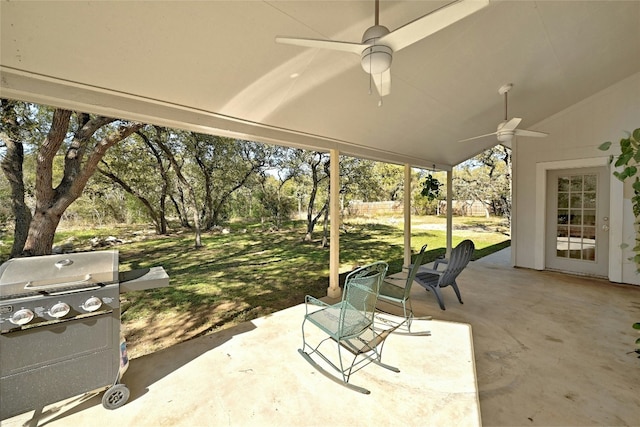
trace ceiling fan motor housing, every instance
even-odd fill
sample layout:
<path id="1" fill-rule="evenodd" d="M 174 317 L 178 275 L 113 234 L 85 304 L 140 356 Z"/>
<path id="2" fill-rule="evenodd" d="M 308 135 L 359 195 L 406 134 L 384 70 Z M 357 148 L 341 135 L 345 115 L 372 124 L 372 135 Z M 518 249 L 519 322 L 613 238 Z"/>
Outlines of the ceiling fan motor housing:
<path id="1" fill-rule="evenodd" d="M 511 141 L 513 137 L 515 132 L 513 131 L 501 131 L 503 132 L 498 132 L 497 136 L 497 140 L 500 142 L 509 142 Z"/>
<path id="2" fill-rule="evenodd" d="M 364 71 L 370 74 L 379 74 L 384 72 L 390 68 L 392 60 L 393 51 L 389 46 L 375 44 L 382 37 L 390 33 L 387 27 L 380 25 L 374 25 L 366 30 L 362 38 L 362 44 L 367 44 L 371 46 L 366 48 L 362 51 L 361 58 L 361 64 Z"/>

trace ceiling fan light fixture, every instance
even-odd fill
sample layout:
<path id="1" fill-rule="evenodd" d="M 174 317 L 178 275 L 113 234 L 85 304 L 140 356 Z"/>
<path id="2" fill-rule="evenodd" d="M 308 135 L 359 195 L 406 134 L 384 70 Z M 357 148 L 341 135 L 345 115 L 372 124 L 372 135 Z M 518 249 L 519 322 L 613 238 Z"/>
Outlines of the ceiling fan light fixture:
<path id="1" fill-rule="evenodd" d="M 362 52 L 361 60 L 361 64 L 364 71 L 370 74 L 381 74 L 390 68 L 392 61 L 392 49 L 383 45 L 374 45 L 367 48 Z"/>
<path id="2" fill-rule="evenodd" d="M 450 3 L 397 28 L 391 33 L 387 27 L 379 24 L 380 0 L 375 0 L 374 25 L 368 28 L 363 35 L 360 43 L 320 39 L 297 38 L 277 36 L 275 42 L 307 47 L 327 49 L 347 52 L 360 55 L 362 67 L 366 73 L 370 74 L 370 84 L 373 80 L 381 97 L 390 94 L 391 76 L 390 69 L 393 53 L 413 44 L 472 14 L 489 5 L 489 0 L 454 0 Z"/>
<path id="3" fill-rule="evenodd" d="M 500 142 L 509 142 L 511 141 L 513 137 L 513 133 L 499 133 L 497 136 L 497 140 Z"/>

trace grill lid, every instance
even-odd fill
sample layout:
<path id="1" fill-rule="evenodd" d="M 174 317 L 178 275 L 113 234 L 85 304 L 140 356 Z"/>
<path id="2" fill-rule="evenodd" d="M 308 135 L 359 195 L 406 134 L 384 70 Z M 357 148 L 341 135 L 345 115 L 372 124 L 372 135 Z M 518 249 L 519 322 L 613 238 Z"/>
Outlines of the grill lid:
<path id="1" fill-rule="evenodd" d="M 118 250 L 107 250 L 107 251 L 85 252 L 66 254 L 19 258 L 12 259 L 0 265 L 0 297 L 13 297 L 27 294 L 45 292 L 67 288 L 80 288 L 94 286 L 101 283 L 106 284 L 118 282 Z"/>

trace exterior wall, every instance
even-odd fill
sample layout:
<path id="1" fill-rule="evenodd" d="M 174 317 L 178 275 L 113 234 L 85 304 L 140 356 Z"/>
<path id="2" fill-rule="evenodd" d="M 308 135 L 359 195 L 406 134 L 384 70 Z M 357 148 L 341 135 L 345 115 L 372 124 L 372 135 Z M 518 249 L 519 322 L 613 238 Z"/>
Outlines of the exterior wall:
<path id="1" fill-rule="evenodd" d="M 544 268 L 544 248 L 540 246 L 544 240 L 540 235 L 540 227 L 544 228 L 544 200 L 546 172 L 547 168 L 581 167 L 608 163 L 609 152 L 598 151 L 598 146 L 605 141 L 612 141 L 615 145 L 625 135 L 625 131 L 632 131 L 640 126 L 640 72 L 560 112 L 528 128 L 550 133 L 547 138 L 522 138 L 513 142 L 514 178 L 513 265 L 522 267 L 540 269 Z M 615 177 L 611 176 L 610 243 L 609 279 L 613 281 L 640 285 L 640 274 L 636 274 L 636 267 L 629 259 L 632 255 L 631 249 L 635 246 L 634 218 L 630 200 L 632 193 L 630 182 L 623 187 Z M 625 249 L 620 249 L 623 243 L 629 246 Z"/>

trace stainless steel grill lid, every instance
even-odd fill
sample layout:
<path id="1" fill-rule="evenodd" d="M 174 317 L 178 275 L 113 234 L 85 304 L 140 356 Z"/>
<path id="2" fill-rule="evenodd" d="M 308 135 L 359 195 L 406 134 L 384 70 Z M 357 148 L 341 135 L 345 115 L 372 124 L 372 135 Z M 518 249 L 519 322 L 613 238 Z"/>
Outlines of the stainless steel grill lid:
<path id="1" fill-rule="evenodd" d="M 108 250 L 106 251 L 86 252 L 11 259 L 0 266 L 0 297 L 17 296 L 40 292 L 46 292 L 66 288 L 79 288 L 102 284 L 116 283 L 118 279 L 118 250 Z"/>

